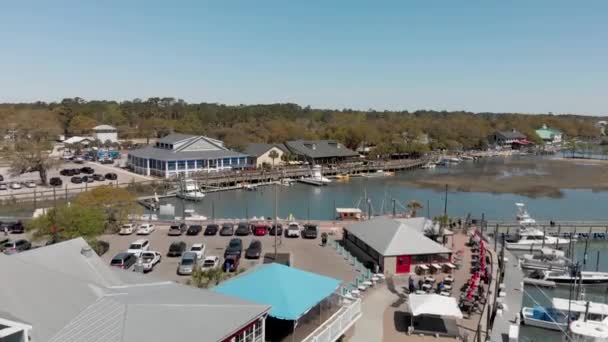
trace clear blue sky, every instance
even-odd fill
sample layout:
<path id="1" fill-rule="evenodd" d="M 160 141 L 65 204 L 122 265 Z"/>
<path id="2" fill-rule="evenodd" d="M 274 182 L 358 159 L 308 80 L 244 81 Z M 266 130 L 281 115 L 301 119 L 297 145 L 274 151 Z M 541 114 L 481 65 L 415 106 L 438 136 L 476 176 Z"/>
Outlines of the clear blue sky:
<path id="1" fill-rule="evenodd" d="M 232 104 L 291 102 L 316 107 L 343 108 L 467 110 L 475 111 L 576 113 L 593 115 L 608 114 L 608 0 L 568 1 L 559 0 L 467 1 L 355 1 L 298 0 L 186 1 L 45 1 L 5 1 L 0 12 L 0 101 L 57 101 L 64 97 L 119 100 L 157 96 L 173 96 L 192 102 L 218 102 Z"/>

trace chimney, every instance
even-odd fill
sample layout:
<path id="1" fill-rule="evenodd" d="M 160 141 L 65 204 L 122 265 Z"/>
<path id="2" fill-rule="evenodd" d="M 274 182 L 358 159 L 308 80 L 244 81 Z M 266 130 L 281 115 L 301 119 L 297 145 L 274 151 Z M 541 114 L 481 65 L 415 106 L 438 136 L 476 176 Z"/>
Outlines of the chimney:
<path id="1" fill-rule="evenodd" d="M 86 247 L 82 247 L 81 252 L 81 254 L 87 258 L 92 256 L 93 252 L 92 248 L 88 246 L 84 246 Z"/>

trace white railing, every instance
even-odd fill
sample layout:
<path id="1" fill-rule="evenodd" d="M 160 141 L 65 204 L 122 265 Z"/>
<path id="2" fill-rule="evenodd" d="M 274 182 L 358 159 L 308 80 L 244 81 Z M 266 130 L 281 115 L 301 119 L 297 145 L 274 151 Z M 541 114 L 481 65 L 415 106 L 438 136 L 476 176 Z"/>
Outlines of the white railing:
<path id="1" fill-rule="evenodd" d="M 302 341 L 305 342 L 333 342 L 340 338 L 348 328 L 350 328 L 361 315 L 361 299 L 358 299 L 353 302 L 340 308 L 339 310 Z"/>

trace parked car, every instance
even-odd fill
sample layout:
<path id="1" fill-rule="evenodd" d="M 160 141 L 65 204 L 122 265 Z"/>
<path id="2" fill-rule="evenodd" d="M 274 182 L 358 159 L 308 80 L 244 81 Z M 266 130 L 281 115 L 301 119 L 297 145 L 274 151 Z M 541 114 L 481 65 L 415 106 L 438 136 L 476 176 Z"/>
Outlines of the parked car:
<path id="1" fill-rule="evenodd" d="M 113 159 L 109 158 L 104 158 L 98 161 L 102 164 L 113 164 Z"/>
<path id="2" fill-rule="evenodd" d="M 240 259 L 240 255 L 229 255 L 225 258 L 222 269 L 226 272 L 232 272 L 236 271 L 239 265 Z"/>
<path id="3" fill-rule="evenodd" d="M 61 186 L 62 186 L 63 182 L 62 182 L 61 178 L 57 177 L 53 177 L 49 179 L 49 184 L 54 187 Z"/>
<path id="4" fill-rule="evenodd" d="M 196 253 L 198 258 L 198 259 L 202 259 L 205 253 L 205 251 L 206 247 L 204 243 L 196 243 L 191 246 L 190 251 Z"/>
<path id="5" fill-rule="evenodd" d="M 224 258 L 228 255 L 234 254 L 238 254 L 240 256 L 242 253 L 243 246 L 242 241 L 240 238 L 234 238 L 230 240 L 230 241 L 224 252 Z"/>
<path id="6" fill-rule="evenodd" d="M 318 235 L 318 229 L 317 225 L 311 224 L 305 224 L 302 232 L 302 236 L 303 238 L 312 239 L 316 239 Z"/>
<path id="7" fill-rule="evenodd" d="M 123 224 L 120 229 L 119 234 L 120 235 L 129 235 L 134 233 L 136 229 L 136 224 L 131 224 Z"/>
<path id="8" fill-rule="evenodd" d="M 76 168 L 75 169 L 71 169 L 71 175 L 80 175 L 81 173 L 80 169 Z"/>
<path id="9" fill-rule="evenodd" d="M 186 250 L 187 246 L 185 242 L 181 241 L 175 241 L 171 243 L 167 256 L 172 257 L 181 256 Z"/>
<path id="10" fill-rule="evenodd" d="M 110 263 L 111 266 L 118 267 L 124 269 L 128 269 L 137 261 L 137 257 L 134 255 L 126 252 L 122 252 L 113 257 Z"/>
<path id="11" fill-rule="evenodd" d="M 83 164 L 85 160 L 84 158 L 80 157 L 75 157 L 72 159 L 74 163 L 79 164 Z"/>
<path id="12" fill-rule="evenodd" d="M 154 251 L 144 251 L 140 257 L 141 263 L 137 262 L 134 268 L 134 271 L 148 272 L 152 271 L 155 265 L 161 262 L 162 257 L 160 252 Z M 141 267 L 141 269 L 138 268 Z"/>
<path id="13" fill-rule="evenodd" d="M 262 246 L 261 241 L 256 239 L 251 242 L 247 249 L 245 253 L 245 257 L 248 259 L 259 259 L 261 255 L 262 251 Z"/>
<path id="14" fill-rule="evenodd" d="M 7 224 L 7 227 L 10 232 L 14 234 L 19 234 L 24 233 L 25 229 L 25 228 L 22 222 L 21 221 L 17 221 L 15 222 L 11 222 Z"/>
<path id="15" fill-rule="evenodd" d="M 117 178 L 117 174 L 115 173 L 106 173 L 105 176 L 106 179 L 109 180 L 116 180 Z"/>
<path id="16" fill-rule="evenodd" d="M 219 229 L 219 226 L 216 224 L 210 224 L 206 226 L 204 233 L 204 235 L 209 236 L 215 236 L 217 233 Z"/>
<path id="17" fill-rule="evenodd" d="M 93 174 L 92 178 L 96 181 L 104 181 L 106 180 L 104 176 L 105 175 L 97 174 Z"/>
<path id="18" fill-rule="evenodd" d="M 168 234 L 170 236 L 178 236 L 183 234 L 187 229 L 187 225 L 185 223 L 181 223 L 179 224 L 171 225 L 169 229 Z"/>
<path id="19" fill-rule="evenodd" d="M 202 230 L 202 226 L 200 225 L 190 225 L 187 230 L 186 233 L 186 235 L 198 235 Z"/>
<path id="20" fill-rule="evenodd" d="M 63 169 L 59 172 L 61 176 L 73 176 L 74 174 L 72 169 Z"/>
<path id="21" fill-rule="evenodd" d="M 290 222 L 288 226 L 285 233 L 286 237 L 294 237 L 296 238 L 300 236 L 300 225 L 296 222 Z"/>
<path id="22" fill-rule="evenodd" d="M 15 254 L 27 250 L 31 249 L 31 243 L 28 241 L 24 239 L 18 239 L 20 240 L 9 241 L 4 243 L 3 247 L 3 251 L 5 255 Z"/>
<path id="23" fill-rule="evenodd" d="M 265 236 L 268 232 L 268 226 L 265 224 L 255 224 L 252 229 L 255 236 Z"/>
<path id="24" fill-rule="evenodd" d="M 37 186 L 37 184 L 33 181 L 29 180 L 31 181 L 26 181 L 22 184 L 26 187 L 29 188 L 36 188 Z"/>
<path id="25" fill-rule="evenodd" d="M 92 177 L 94 176 L 88 175 L 90 176 L 84 176 L 82 177 L 82 181 L 88 183 L 92 183 L 96 180 Z"/>
<path id="26" fill-rule="evenodd" d="M 219 257 L 215 256 L 207 256 L 202 263 L 201 268 L 202 271 L 213 269 L 219 267 L 220 260 Z"/>
<path id="27" fill-rule="evenodd" d="M 83 182 L 82 178 L 78 176 L 75 176 L 71 178 L 70 181 L 75 184 L 79 184 Z"/>
<path id="28" fill-rule="evenodd" d="M 152 233 L 155 229 L 155 228 L 154 224 L 148 223 L 142 223 L 137 230 L 136 234 L 139 235 L 148 235 Z"/>
<path id="29" fill-rule="evenodd" d="M 0 175 L 0 182 L 4 181 L 4 179 L 3 175 Z"/>
<path id="30" fill-rule="evenodd" d="M 22 185 L 20 183 L 16 182 L 13 182 L 10 184 L 10 188 L 15 190 L 23 188 L 22 187 Z"/>
<path id="31" fill-rule="evenodd" d="M 139 257 L 143 251 L 145 251 L 149 250 L 150 244 L 148 240 L 144 239 L 140 239 L 135 241 L 130 244 L 127 250 L 127 253 L 133 254 L 137 257 Z"/>
<path id="32" fill-rule="evenodd" d="M 223 236 L 232 236 L 234 233 L 234 225 L 231 223 L 223 223 L 220 231 L 220 235 Z"/>
<path id="33" fill-rule="evenodd" d="M 91 174 L 91 176 L 95 172 L 93 168 L 89 167 L 83 167 L 79 170 L 83 173 L 87 174 Z"/>
<path id="34" fill-rule="evenodd" d="M 269 235 L 273 236 L 275 235 L 279 235 L 280 237 L 283 233 L 283 229 L 282 224 L 279 223 L 275 225 L 273 224 L 269 232 Z"/>
<path id="35" fill-rule="evenodd" d="M 250 226 L 247 222 L 239 222 L 235 232 L 235 235 L 240 236 L 246 236 L 250 235 L 251 231 Z"/>
<path id="36" fill-rule="evenodd" d="M 8 186 L 4 183 L 0 183 L 0 190 L 8 190 Z"/>
<path id="37" fill-rule="evenodd" d="M 182 256 L 178 266 L 177 273 L 180 275 L 191 275 L 193 271 L 197 266 L 198 262 L 198 258 L 196 253 L 192 252 L 185 252 Z"/>

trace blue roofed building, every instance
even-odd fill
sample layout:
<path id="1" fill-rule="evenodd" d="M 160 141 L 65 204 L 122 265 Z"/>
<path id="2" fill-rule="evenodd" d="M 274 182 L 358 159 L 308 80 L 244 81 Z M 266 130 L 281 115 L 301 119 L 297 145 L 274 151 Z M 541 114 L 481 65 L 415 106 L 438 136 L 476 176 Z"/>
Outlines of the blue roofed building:
<path id="1" fill-rule="evenodd" d="M 266 323 L 266 341 L 277 341 L 293 339 L 300 341 L 317 341 L 319 336 L 323 336 L 323 341 L 336 341 L 357 321 L 361 314 L 360 300 L 350 301 L 341 297 L 339 291 L 341 284 L 340 280 L 276 263 L 259 265 L 242 274 L 223 283 L 213 289 L 215 292 L 271 307 Z"/>
<path id="2" fill-rule="evenodd" d="M 139 174 L 157 176 L 165 178 L 170 178 L 189 175 L 196 172 L 211 172 L 230 169 L 241 169 L 248 166 L 248 159 L 246 154 L 233 151 L 225 147 L 222 141 L 203 136 L 199 136 L 174 133 L 161 138 L 155 145 L 129 151 L 127 164 L 130 169 Z"/>

